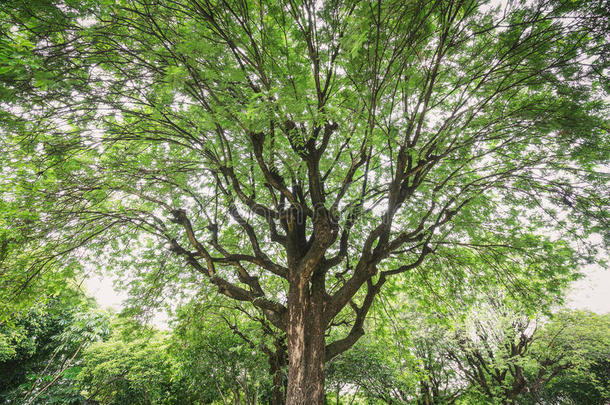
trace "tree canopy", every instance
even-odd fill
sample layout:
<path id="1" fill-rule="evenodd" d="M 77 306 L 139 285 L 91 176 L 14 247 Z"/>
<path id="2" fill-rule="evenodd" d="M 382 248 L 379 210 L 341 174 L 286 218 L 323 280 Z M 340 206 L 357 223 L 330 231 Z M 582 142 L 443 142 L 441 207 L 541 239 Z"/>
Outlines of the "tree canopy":
<path id="1" fill-rule="evenodd" d="M 476 0 L 354 1 L 137 0 L 38 2 L 13 0 L 0 4 L 2 153 L 0 260 L 3 294 L 24 294 L 57 273 L 71 274 L 88 263 L 126 272 L 140 301 L 156 304 L 179 291 L 190 294 L 206 282 L 226 296 L 260 310 L 272 333 L 287 337 L 288 403 L 322 403 L 324 363 L 352 346 L 364 334 L 363 324 L 374 300 L 389 279 L 405 274 L 440 295 L 456 293 L 466 284 L 482 290 L 502 284 L 537 307 L 546 293 L 553 296 L 574 278 L 578 265 L 593 259 L 599 246 L 588 236 L 598 232 L 607 243 L 608 81 L 608 1 L 514 1 L 498 4 Z M 350 324 L 343 336 L 325 337 L 333 326 Z"/>

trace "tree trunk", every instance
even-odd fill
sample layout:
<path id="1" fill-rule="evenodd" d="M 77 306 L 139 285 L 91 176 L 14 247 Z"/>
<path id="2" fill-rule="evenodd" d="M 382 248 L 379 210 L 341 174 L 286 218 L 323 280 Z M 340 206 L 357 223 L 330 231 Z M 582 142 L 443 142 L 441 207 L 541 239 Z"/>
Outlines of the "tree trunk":
<path id="1" fill-rule="evenodd" d="M 283 340 L 276 340 L 275 345 L 275 351 L 269 357 L 270 374 L 272 375 L 272 381 L 273 383 L 271 400 L 270 405 L 285 405 L 285 396 L 286 388 L 284 374 L 284 367 L 286 364 L 286 352 Z"/>
<path id="2" fill-rule="evenodd" d="M 282 372 L 278 372 L 273 375 L 273 384 L 271 401 L 271 405 L 285 405 L 284 397 L 284 393 L 283 380 L 281 373 Z"/>
<path id="3" fill-rule="evenodd" d="M 324 405 L 324 380 L 325 342 L 323 318 L 323 296 L 319 289 L 313 286 L 317 283 L 312 283 L 312 290 L 310 294 L 309 281 L 300 279 L 291 282 L 288 299 L 288 314 L 287 339 L 288 361 L 289 368 L 286 405 Z"/>

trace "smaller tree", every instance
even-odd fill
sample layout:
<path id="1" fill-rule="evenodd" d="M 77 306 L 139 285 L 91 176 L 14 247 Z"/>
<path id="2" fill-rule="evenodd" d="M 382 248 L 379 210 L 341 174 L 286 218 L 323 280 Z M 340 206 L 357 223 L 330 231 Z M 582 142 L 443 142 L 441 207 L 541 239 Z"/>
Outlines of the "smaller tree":
<path id="1" fill-rule="evenodd" d="M 175 378 L 178 367 L 175 360 L 169 353 L 169 341 L 165 333 L 155 330 L 145 330 L 141 328 L 130 330 L 125 322 L 119 321 L 115 323 L 112 336 L 106 341 L 94 344 L 84 353 L 84 365 L 78 377 L 79 384 L 87 401 L 94 401 L 104 404 L 126 405 L 130 404 L 180 404 L 196 402 L 190 392 L 186 390 L 179 378 Z"/>
<path id="2" fill-rule="evenodd" d="M 385 395 L 371 396 L 392 404 L 406 403 L 423 405 L 470 404 L 605 404 L 610 398 L 610 315 L 598 315 L 588 312 L 564 310 L 553 315 L 528 315 L 525 310 L 530 305 L 499 293 L 483 296 L 465 286 L 460 294 L 453 294 L 451 300 L 435 294 L 436 304 L 422 290 L 418 301 L 404 299 L 399 295 L 373 308 L 375 323 L 366 326 L 379 339 L 377 346 L 355 345 L 355 353 L 339 356 L 329 367 L 329 384 L 336 387 L 336 375 L 352 374 L 357 377 L 339 379 L 340 384 L 347 381 L 355 387 L 362 387 L 362 394 L 369 394 L 374 384 L 382 387 Z M 358 377 L 377 374 L 373 384 L 357 386 Z M 548 297 L 541 309 L 547 308 L 558 297 Z"/>
<path id="3" fill-rule="evenodd" d="M 188 388 L 198 395 L 205 403 L 220 399 L 224 403 L 230 400 L 234 403 L 256 404 L 260 401 L 275 404 L 283 403 L 285 394 L 286 372 L 285 348 L 283 340 L 273 336 L 270 327 L 262 318 L 256 319 L 256 313 L 250 313 L 243 308 L 225 307 L 226 301 L 220 297 L 209 297 L 206 303 L 202 304 L 195 301 L 181 308 L 178 312 L 178 321 L 174 326 L 171 349 L 179 365 L 178 374 L 185 382 Z M 284 356 L 279 362 L 277 356 Z"/>
<path id="4" fill-rule="evenodd" d="M 555 316 L 553 320 L 544 325 L 536 335 L 532 345 L 531 356 L 539 360 L 540 367 L 534 375 L 540 382 L 530 387 L 520 400 L 524 404 L 553 403 L 603 405 L 610 401 L 610 314 L 600 315 L 591 312 L 579 311 L 562 311 Z"/>
<path id="5" fill-rule="evenodd" d="M 439 312 L 425 312 L 433 309 L 429 304 L 406 299 L 400 294 L 391 299 L 385 299 L 371 309 L 374 320 L 366 324 L 367 336 L 374 336 L 373 340 L 366 337 L 349 351 L 340 355 L 330 363 L 326 371 L 329 386 L 337 398 L 339 391 L 352 392 L 356 390 L 361 398 L 389 404 L 414 404 L 423 405 L 456 403 L 468 385 L 456 371 L 456 366 L 446 353 L 455 343 L 450 331 L 457 319 L 442 317 Z M 418 295 L 423 301 L 424 295 Z"/>
<path id="6" fill-rule="evenodd" d="M 536 364 L 528 356 L 536 328 L 536 322 L 523 315 L 517 315 L 508 311 L 502 307 L 492 308 L 493 312 L 486 314 L 476 314 L 463 325 L 458 326 L 454 339 L 454 345 L 446 351 L 447 356 L 452 359 L 459 369 L 464 379 L 470 383 L 470 394 L 481 402 L 512 404 L 520 393 L 525 391 L 528 384 L 527 375 L 532 375 Z"/>
<path id="7" fill-rule="evenodd" d="M 83 402 L 74 379 L 82 366 L 82 355 L 84 350 L 94 342 L 100 340 L 109 333 L 109 319 L 107 314 L 97 309 L 91 300 L 86 298 L 78 291 L 66 289 L 60 296 L 40 297 L 39 303 L 26 310 L 18 311 L 0 324 L 0 399 L 13 403 L 35 404 L 59 402 L 69 404 Z"/>
<path id="8" fill-rule="evenodd" d="M 600 379 L 595 370 L 610 354 L 610 319 L 584 312 L 568 311 L 559 313 L 547 321 L 529 318 L 502 305 L 496 303 L 486 308 L 492 312 L 486 314 L 476 313 L 456 329 L 454 339 L 455 345 L 446 351 L 447 356 L 452 359 L 470 385 L 467 396 L 478 403 L 502 404 L 540 403 L 544 396 L 549 403 L 600 404 L 606 403 L 608 382 L 607 374 Z M 571 387 L 562 385 L 562 380 L 576 384 Z M 580 390 L 585 387 L 589 390 L 586 394 Z"/>
<path id="9" fill-rule="evenodd" d="M 400 372 L 395 361 L 391 357 L 392 349 L 366 339 L 359 342 L 350 350 L 338 356 L 328 363 L 325 371 L 327 376 L 327 399 L 330 404 L 354 404 L 357 397 L 364 398 L 375 403 L 379 401 L 390 404 L 402 403 L 405 394 Z"/>

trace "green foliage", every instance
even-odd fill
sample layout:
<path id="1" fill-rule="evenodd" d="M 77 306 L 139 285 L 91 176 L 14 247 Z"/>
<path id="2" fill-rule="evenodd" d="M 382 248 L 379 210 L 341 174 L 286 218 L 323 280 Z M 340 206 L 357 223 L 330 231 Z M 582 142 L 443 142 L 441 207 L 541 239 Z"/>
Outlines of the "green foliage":
<path id="1" fill-rule="evenodd" d="M 479 298 L 475 301 L 458 302 L 454 299 L 452 312 L 440 313 L 434 309 L 425 312 L 426 300 L 420 302 L 397 296 L 375 308 L 374 320 L 368 324 L 366 336 L 349 351 L 337 357 L 327 365 L 328 399 L 333 403 L 348 403 L 367 399 L 374 403 L 403 404 L 604 404 L 608 399 L 608 358 L 610 347 L 609 316 L 565 309 L 550 315 L 539 313 L 534 317 L 528 316 L 519 303 L 496 295 Z"/>
<path id="2" fill-rule="evenodd" d="M 15 0 L 3 3 L 3 113 L 2 151 L 5 180 L 0 183 L 4 212 L 2 221 L 11 254 L 2 281 L 8 290 L 36 293 L 36 282 L 45 287 L 44 273 L 62 272 L 46 278 L 50 284 L 77 271 L 79 249 L 84 245 L 124 264 L 153 289 L 182 288 L 181 260 L 158 247 L 187 241 L 181 230 L 167 221 L 173 209 L 186 208 L 196 231 L 209 240 L 212 225 L 220 228 L 216 239 L 229 252 L 253 252 L 243 229 L 231 216 L 232 206 L 253 210 L 249 195 L 261 206 L 280 211 L 279 197 L 299 194 L 279 184 L 308 185 L 313 175 L 305 159 L 305 145 L 324 146 L 316 166 L 324 178 L 325 208 L 347 213 L 374 205 L 387 206 L 388 183 L 401 176 L 394 172 L 399 148 L 409 170 L 422 172 L 402 185 L 414 189 L 394 212 L 393 240 L 401 230 L 417 229 L 420 238 L 379 266 L 384 269 L 417 259 L 423 240 L 436 254 L 423 274 L 452 269 L 446 286 L 431 282 L 432 289 L 458 289 L 465 277 L 481 280 L 481 286 L 509 283 L 531 297 L 558 292 L 573 276 L 575 264 L 594 257 L 594 248 L 577 252 L 564 239 L 606 229 L 603 164 L 607 159 L 607 108 L 602 92 L 607 50 L 599 30 L 609 23 L 598 7 L 584 2 L 507 6 L 505 14 L 471 0 L 446 9 L 444 2 L 422 3 L 385 2 L 377 9 L 358 3 L 327 3 L 315 12 L 321 23 L 315 56 L 301 32 L 298 12 L 288 13 L 280 3 L 208 4 L 209 13 L 192 2 L 138 4 L 72 1 L 61 7 L 50 1 L 26 2 Z M 353 224 L 342 223 L 352 259 L 381 216 L 371 211 Z M 268 256 L 281 263 L 285 255 L 277 244 L 268 242 L 267 218 L 248 218 L 259 234 L 259 244 Z M 485 274 L 471 264 L 476 255 L 493 264 Z M 261 155 L 256 158 L 252 134 L 264 133 Z M 151 282 L 144 269 L 152 265 L 162 268 Z M 312 69 L 312 59 L 327 70 L 326 76 Z M 333 128 L 324 142 L 318 138 L 326 126 Z M 218 265 L 226 279 L 235 269 Z M 550 226 L 562 236 L 547 238 Z M 147 253 L 126 254 L 125 246 Z M 248 263 L 250 273 L 266 271 Z M 233 6 L 245 13 L 236 21 Z M 282 177 L 282 183 L 273 182 L 270 172 Z M 358 154 L 368 162 L 356 164 Z M 62 265 L 48 266 L 47 258 Z M 589 57 L 587 66 L 578 60 Z"/>
<path id="3" fill-rule="evenodd" d="M 0 5 L 0 321 L 44 291 L 55 291 L 89 266 L 113 270 L 131 291 L 133 311 L 188 299 L 205 284 L 257 314 L 255 347 L 292 330 L 288 322 L 322 320 L 317 342 L 328 343 L 329 358 L 349 348 L 360 338 L 365 319 L 377 295 L 401 293 L 420 298 L 425 311 L 442 314 L 476 302 L 483 293 L 500 289 L 524 302 L 528 315 L 555 304 L 583 264 L 593 262 L 608 243 L 608 74 L 609 63 L 607 2 L 567 1 L 508 2 L 496 5 L 485 1 L 325 1 L 321 2 L 176 0 L 172 1 L 9 0 Z M 224 394 L 236 381 L 251 392 L 262 392 L 246 345 L 230 352 L 235 336 L 225 332 L 215 338 L 224 345 L 233 378 L 216 391 Z M 2 356 L 13 356 L 27 344 L 16 330 L 0 341 Z M 164 398 L 163 390 L 141 385 L 139 371 L 128 389 Z M 211 350 L 211 337 L 184 330 L 204 350 Z M 235 377 L 238 370 L 250 370 L 244 381 Z M 107 350 L 118 356 L 118 343 Z M 164 369 L 167 359 L 154 360 Z"/>
<path id="4" fill-rule="evenodd" d="M 169 353 L 168 342 L 166 334 L 158 331 L 146 331 L 126 332 L 121 325 L 115 323 L 112 336 L 108 340 L 94 344 L 86 350 L 83 356 L 83 366 L 76 377 L 79 385 L 83 390 L 85 398 L 104 404 L 181 404 L 191 402 L 179 379 L 174 378 L 176 363 L 173 357 Z"/>
<path id="5" fill-rule="evenodd" d="M 604 404 L 608 399 L 608 385 L 610 380 L 605 373 L 610 346 L 608 338 L 609 317 L 584 312 L 563 310 L 550 318 L 531 319 L 513 309 L 493 301 L 480 303 L 468 312 L 464 319 L 454 318 L 445 326 L 424 319 L 417 331 L 425 340 L 414 338 L 410 343 L 425 372 L 417 397 L 435 403 L 446 403 L 525 404 L 553 403 L 560 404 Z"/>
<path id="6" fill-rule="evenodd" d="M 395 348 L 391 346 L 380 345 L 380 338 L 374 343 L 367 340 L 362 340 L 349 350 L 331 361 L 326 367 L 327 389 L 327 394 L 330 401 L 336 398 L 336 403 L 349 403 L 353 397 L 366 399 L 370 401 L 381 401 L 398 404 L 404 403 L 413 389 L 405 380 L 417 372 L 395 357 Z"/>
<path id="7" fill-rule="evenodd" d="M 523 403 L 537 403 L 544 401 L 551 403 L 582 404 L 602 405 L 610 401 L 610 364 L 608 360 L 610 356 L 610 316 L 578 311 L 562 311 L 542 327 L 532 347 L 532 355 L 539 360 L 541 366 L 547 368 L 546 372 L 551 376 L 547 383 L 522 396 Z"/>
<path id="8" fill-rule="evenodd" d="M 109 332 L 109 322 L 108 315 L 96 309 L 93 304 L 79 293 L 66 289 L 61 295 L 50 297 L 25 311 L 14 313 L 12 317 L 0 324 L 0 338 L 2 354 L 0 361 L 0 397 L 10 403 L 79 403 L 83 399 L 74 381 L 82 366 L 82 351 L 92 343 L 105 337 Z"/>
<path id="9" fill-rule="evenodd" d="M 177 376 L 183 380 L 186 387 L 205 403 L 233 398 L 233 401 L 243 401 L 248 404 L 260 403 L 269 399 L 271 388 L 271 377 L 269 373 L 267 339 L 261 335 L 258 325 L 237 310 L 214 305 L 208 299 L 206 304 L 194 303 L 181 309 L 172 335 L 171 352 L 179 365 Z"/>
<path id="10" fill-rule="evenodd" d="M 561 311 L 549 318 L 530 319 L 512 305 L 491 299 L 476 301 L 453 315 L 422 311 L 421 305 L 397 296 L 379 304 L 367 328 L 368 336 L 327 364 L 327 399 L 331 403 L 445 404 L 499 403 L 538 404 L 605 404 L 610 398 L 608 371 L 610 352 L 610 316 L 578 311 Z M 86 400 L 106 404 L 168 404 L 209 403 L 239 400 L 247 404 L 267 403 L 272 389 L 268 362 L 272 336 L 261 334 L 257 313 L 226 306 L 226 299 L 208 297 L 205 303 L 196 300 L 180 309 L 171 334 L 150 329 L 119 319 L 114 320 L 110 337 L 108 320 L 79 295 L 66 293 L 15 317 L 0 327 L 2 349 L 0 398 L 11 403 L 23 402 L 25 396 L 37 403 L 77 404 Z"/>

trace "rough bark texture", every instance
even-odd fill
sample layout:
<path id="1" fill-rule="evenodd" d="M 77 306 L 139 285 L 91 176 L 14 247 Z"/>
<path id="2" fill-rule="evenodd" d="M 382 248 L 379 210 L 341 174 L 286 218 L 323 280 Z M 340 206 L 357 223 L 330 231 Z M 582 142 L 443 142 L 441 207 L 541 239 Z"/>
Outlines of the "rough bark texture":
<path id="1" fill-rule="evenodd" d="M 324 403 L 324 379 L 325 349 L 324 326 L 322 312 L 322 298 L 315 288 L 310 289 L 307 280 L 300 278 L 291 282 L 288 301 L 289 319 L 287 331 L 287 340 L 289 369 L 286 405 L 320 405 Z"/>

